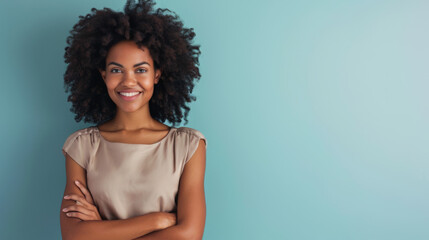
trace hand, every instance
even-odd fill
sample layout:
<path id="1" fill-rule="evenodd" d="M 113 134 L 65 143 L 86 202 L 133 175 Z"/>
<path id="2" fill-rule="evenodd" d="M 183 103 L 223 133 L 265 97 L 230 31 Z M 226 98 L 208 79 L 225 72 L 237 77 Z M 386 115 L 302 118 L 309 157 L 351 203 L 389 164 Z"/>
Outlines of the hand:
<path id="1" fill-rule="evenodd" d="M 75 183 L 84 195 L 85 197 L 75 194 L 71 194 L 64 197 L 64 199 L 69 199 L 74 200 L 77 202 L 75 204 L 67 207 L 62 210 L 67 213 L 65 214 L 70 217 L 74 217 L 78 218 L 82 220 L 102 220 L 97 208 L 94 203 L 93 199 L 90 193 L 79 181 L 75 181 Z M 70 211 L 75 211 L 73 212 L 68 212 Z"/>
<path id="2" fill-rule="evenodd" d="M 158 213 L 160 217 L 158 222 L 159 224 L 160 229 L 164 229 L 170 227 L 174 225 L 176 225 L 176 215 L 175 213 L 159 212 Z"/>

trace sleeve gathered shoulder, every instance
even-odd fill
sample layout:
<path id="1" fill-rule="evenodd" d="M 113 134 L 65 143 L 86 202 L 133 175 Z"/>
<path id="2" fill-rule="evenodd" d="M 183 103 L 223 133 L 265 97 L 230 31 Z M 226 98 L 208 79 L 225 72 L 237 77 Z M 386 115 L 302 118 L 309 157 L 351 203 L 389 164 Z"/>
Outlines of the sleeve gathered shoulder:
<path id="1" fill-rule="evenodd" d="M 78 164 L 85 169 L 87 169 L 90 157 L 90 149 L 92 145 L 91 137 L 87 129 L 81 129 L 72 133 L 66 140 L 62 148 L 62 151 L 65 157 L 66 153 Z"/>
<path id="2" fill-rule="evenodd" d="M 199 131 L 195 129 L 191 128 L 186 128 L 185 130 L 188 134 L 187 133 L 188 137 L 187 146 L 188 146 L 187 153 L 185 159 L 185 164 L 191 159 L 195 152 L 198 147 L 200 141 L 202 138 L 205 142 L 205 147 L 207 150 L 207 144 L 208 146 L 207 140 L 203 134 Z"/>

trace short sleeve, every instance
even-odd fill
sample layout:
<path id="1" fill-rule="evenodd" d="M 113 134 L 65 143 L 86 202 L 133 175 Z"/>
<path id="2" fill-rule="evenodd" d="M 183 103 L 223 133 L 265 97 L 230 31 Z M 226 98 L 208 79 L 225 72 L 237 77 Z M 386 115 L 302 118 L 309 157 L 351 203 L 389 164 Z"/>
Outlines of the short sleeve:
<path id="1" fill-rule="evenodd" d="M 89 163 L 90 151 L 91 143 L 89 135 L 86 131 L 82 130 L 78 130 L 70 135 L 66 140 L 63 146 L 62 151 L 65 157 L 66 153 L 76 162 L 82 167 L 87 170 L 88 161 Z"/>
<path id="2" fill-rule="evenodd" d="M 202 138 L 205 142 L 205 146 L 207 150 L 207 141 L 204 135 L 199 131 L 195 129 L 190 128 L 188 141 L 188 148 L 187 155 L 185 159 L 185 164 L 190 160 L 198 147 L 200 141 Z"/>

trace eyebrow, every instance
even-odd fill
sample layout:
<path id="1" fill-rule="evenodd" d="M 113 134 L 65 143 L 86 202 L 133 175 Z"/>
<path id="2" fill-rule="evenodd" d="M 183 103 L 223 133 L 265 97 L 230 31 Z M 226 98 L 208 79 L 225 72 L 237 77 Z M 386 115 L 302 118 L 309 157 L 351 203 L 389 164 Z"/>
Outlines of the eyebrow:
<path id="1" fill-rule="evenodd" d="M 150 66 L 151 65 L 147 62 L 142 62 L 138 63 L 132 66 L 135 67 L 136 67 L 140 65 L 146 64 Z M 124 67 L 120 64 L 116 62 L 111 62 L 107 65 L 112 65 L 110 64 L 116 65 L 123 68 Z"/>

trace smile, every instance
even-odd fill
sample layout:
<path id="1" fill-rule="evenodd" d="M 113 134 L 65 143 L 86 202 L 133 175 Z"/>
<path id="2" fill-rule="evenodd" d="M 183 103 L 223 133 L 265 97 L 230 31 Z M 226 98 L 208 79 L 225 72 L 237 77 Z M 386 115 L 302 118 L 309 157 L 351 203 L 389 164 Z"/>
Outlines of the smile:
<path id="1" fill-rule="evenodd" d="M 127 101 L 130 101 L 135 99 L 142 94 L 140 93 L 142 92 L 118 92 L 119 96 L 123 99 Z"/>

